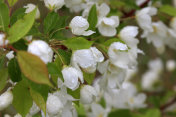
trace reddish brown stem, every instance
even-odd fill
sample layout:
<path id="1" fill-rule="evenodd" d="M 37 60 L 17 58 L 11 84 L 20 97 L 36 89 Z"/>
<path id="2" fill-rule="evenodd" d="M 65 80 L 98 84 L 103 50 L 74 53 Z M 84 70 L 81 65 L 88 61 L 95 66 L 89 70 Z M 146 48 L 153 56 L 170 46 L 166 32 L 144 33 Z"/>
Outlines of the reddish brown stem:
<path id="1" fill-rule="evenodd" d="M 174 104 L 176 102 L 176 98 L 175 96 L 172 100 L 165 104 L 160 107 L 160 109 L 162 112 L 167 108 Z"/>
<path id="2" fill-rule="evenodd" d="M 125 18 L 133 16 L 135 14 L 136 10 L 135 9 L 133 10 L 129 11 L 131 12 L 126 13 L 124 12 L 125 15 L 121 18 Z M 146 1 L 138 7 L 142 8 L 145 7 L 150 1 L 151 0 L 146 0 Z"/>

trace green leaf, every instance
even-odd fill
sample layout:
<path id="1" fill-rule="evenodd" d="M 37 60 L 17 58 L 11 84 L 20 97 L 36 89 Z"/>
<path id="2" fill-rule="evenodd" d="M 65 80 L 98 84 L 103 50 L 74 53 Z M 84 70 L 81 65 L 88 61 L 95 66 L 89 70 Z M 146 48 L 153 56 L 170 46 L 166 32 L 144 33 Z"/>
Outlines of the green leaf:
<path id="1" fill-rule="evenodd" d="M 93 82 L 95 77 L 95 73 L 90 74 L 85 72 L 83 72 L 84 79 L 90 86 Z"/>
<path id="2" fill-rule="evenodd" d="M 15 108 L 19 114 L 20 113 L 23 117 L 27 116 L 26 115 L 29 111 L 32 106 L 33 102 L 32 98 L 31 98 L 29 90 L 24 81 L 19 82 L 17 85 L 16 84 L 13 90 L 13 103 L 12 103 Z"/>
<path id="3" fill-rule="evenodd" d="M 3 56 L 0 56 L 0 71 L 4 66 L 6 56 L 5 55 L 1 55 Z"/>
<path id="4" fill-rule="evenodd" d="M 73 38 L 63 41 L 63 44 L 68 48 L 74 50 L 85 49 L 89 49 L 93 43 L 92 41 L 89 41 L 82 37 L 77 37 Z"/>
<path id="5" fill-rule="evenodd" d="M 50 33 L 50 31 L 54 29 L 56 25 L 59 20 L 59 16 L 56 12 L 52 11 L 54 12 L 49 13 L 45 19 L 44 20 L 44 33 L 46 34 Z"/>
<path id="6" fill-rule="evenodd" d="M 69 94 L 76 99 L 80 99 L 80 93 L 81 87 L 80 87 L 75 90 L 74 91 L 70 89 L 67 89 L 67 93 Z M 79 105 L 79 101 L 74 101 L 74 103 L 78 106 Z"/>
<path id="7" fill-rule="evenodd" d="M 19 40 L 23 37 L 29 32 L 32 27 L 35 20 L 36 12 L 37 9 L 34 10 L 26 15 L 21 19 L 20 19 L 9 29 L 9 33 L 8 33 L 9 35 L 8 40 L 11 42 L 9 43 L 13 43 Z"/>
<path id="8" fill-rule="evenodd" d="M 5 31 L 7 31 L 8 26 L 10 22 L 9 11 L 8 6 L 4 3 L 0 3 L 0 30 Z"/>
<path id="9" fill-rule="evenodd" d="M 17 0 L 8 0 L 9 6 L 11 7 L 17 3 L 19 1 Z"/>
<path id="10" fill-rule="evenodd" d="M 30 88 L 36 92 L 40 93 L 40 94 L 46 102 L 47 99 L 49 90 L 49 86 L 47 85 L 39 84 L 35 83 L 30 80 L 28 80 L 24 75 L 24 77 L 27 81 L 29 84 Z"/>
<path id="11" fill-rule="evenodd" d="M 72 53 L 71 55 L 71 53 L 61 49 L 58 49 L 58 54 L 59 52 L 60 56 L 64 62 L 66 64 L 64 65 L 69 65 L 70 63 Z"/>
<path id="12" fill-rule="evenodd" d="M 17 56 L 18 62 L 22 72 L 26 77 L 34 82 L 41 84 L 46 84 L 52 87 L 54 86 L 50 83 L 49 76 L 47 68 L 45 64 L 39 57 L 27 52 L 23 51 L 18 51 Z"/>
<path id="13" fill-rule="evenodd" d="M 13 47 L 18 50 L 27 50 L 27 46 L 25 40 L 20 40 L 12 44 Z"/>
<path id="14" fill-rule="evenodd" d="M 159 10 L 161 12 L 171 16 L 176 16 L 176 8 L 172 7 L 174 6 L 167 5 L 163 5 Z"/>
<path id="15" fill-rule="evenodd" d="M 91 9 L 88 16 L 89 28 L 91 30 L 95 30 L 96 29 L 97 21 L 98 23 L 98 18 L 97 13 L 96 4 L 94 4 Z"/>
<path id="16" fill-rule="evenodd" d="M 59 75 L 60 73 L 59 72 L 60 68 L 59 70 L 55 63 L 48 63 L 47 66 L 49 74 L 54 75 Z"/>
<path id="17" fill-rule="evenodd" d="M 30 88 L 30 93 L 32 97 L 32 98 L 39 108 L 46 114 L 46 104 L 44 98 L 40 95 L 41 94 L 37 92 L 31 89 Z"/>
<path id="18" fill-rule="evenodd" d="M 17 58 L 12 58 L 14 59 L 11 59 L 8 65 L 8 72 L 10 77 L 13 82 L 17 82 L 21 81 L 22 77 L 21 79 L 21 73 L 20 68 L 16 59 Z"/>
<path id="19" fill-rule="evenodd" d="M 6 69 L 1 69 L 0 72 L 0 92 L 3 90 L 7 83 L 6 84 L 8 77 L 8 70 Z"/>
<path id="20" fill-rule="evenodd" d="M 25 8 L 20 8 L 15 11 L 14 12 L 11 17 L 10 21 L 10 25 L 12 25 L 19 19 L 23 18 L 25 15 Z"/>
<path id="21" fill-rule="evenodd" d="M 145 117 L 161 117 L 161 113 L 159 109 L 149 109 L 146 114 Z"/>

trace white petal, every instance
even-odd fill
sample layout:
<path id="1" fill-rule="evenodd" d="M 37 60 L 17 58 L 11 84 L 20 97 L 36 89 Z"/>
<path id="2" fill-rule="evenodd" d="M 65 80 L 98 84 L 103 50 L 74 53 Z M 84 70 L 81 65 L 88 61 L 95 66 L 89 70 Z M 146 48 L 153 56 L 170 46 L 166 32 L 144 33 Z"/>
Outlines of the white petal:
<path id="1" fill-rule="evenodd" d="M 103 25 L 99 25 L 101 26 L 98 26 L 98 29 L 102 36 L 103 35 L 104 36 L 111 37 L 115 36 L 117 32 L 116 29 L 116 28 L 104 26 Z"/>
<path id="2" fill-rule="evenodd" d="M 13 95 L 11 91 L 6 91 L 6 92 L 0 95 L 0 111 L 4 110 L 6 108 L 12 103 L 13 99 Z"/>
<path id="3" fill-rule="evenodd" d="M 85 36 L 89 36 L 95 33 L 94 31 L 90 30 L 86 31 L 81 35 Z"/>
<path id="4" fill-rule="evenodd" d="M 110 11 L 110 10 L 109 6 L 105 3 L 102 3 L 98 9 L 99 13 L 99 15 L 98 13 L 99 17 L 103 17 L 107 16 Z"/>
<path id="5" fill-rule="evenodd" d="M 90 48 L 93 54 L 94 58 L 96 61 L 97 62 L 103 62 L 104 58 L 103 54 L 95 47 L 92 47 Z"/>

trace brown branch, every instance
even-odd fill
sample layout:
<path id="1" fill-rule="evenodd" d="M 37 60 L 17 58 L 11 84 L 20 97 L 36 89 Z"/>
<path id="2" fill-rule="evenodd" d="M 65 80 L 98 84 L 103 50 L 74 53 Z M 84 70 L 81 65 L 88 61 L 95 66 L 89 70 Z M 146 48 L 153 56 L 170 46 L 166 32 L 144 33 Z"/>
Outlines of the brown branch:
<path id="1" fill-rule="evenodd" d="M 121 18 L 125 18 L 129 17 L 134 16 L 134 15 L 136 11 L 136 9 L 132 10 L 130 12 L 126 13 L 124 12 L 125 15 Z M 146 1 L 138 7 L 142 8 L 145 7 L 150 1 L 151 0 L 146 0 Z"/>
<path id="2" fill-rule="evenodd" d="M 174 104 L 176 102 L 176 98 L 175 96 L 172 100 L 165 104 L 160 107 L 160 109 L 162 112 L 167 108 Z"/>

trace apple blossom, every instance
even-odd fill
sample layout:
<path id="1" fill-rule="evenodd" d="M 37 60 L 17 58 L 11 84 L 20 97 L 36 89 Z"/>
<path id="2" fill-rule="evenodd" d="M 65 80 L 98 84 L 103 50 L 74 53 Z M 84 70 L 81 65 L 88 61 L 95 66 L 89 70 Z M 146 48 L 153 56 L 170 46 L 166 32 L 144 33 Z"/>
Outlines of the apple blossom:
<path id="1" fill-rule="evenodd" d="M 51 10 L 55 10 L 56 11 L 61 8 L 63 8 L 61 7 L 65 4 L 64 0 L 44 0 L 45 6 Z"/>
<path id="2" fill-rule="evenodd" d="M 23 7 L 26 8 L 25 14 L 26 12 L 26 14 L 32 12 L 36 7 L 34 4 L 28 3 L 30 4 L 28 4 L 25 6 Z M 34 18 L 39 19 L 40 17 L 40 12 L 38 8 L 37 8 L 36 17 Z"/>
<path id="3" fill-rule="evenodd" d="M 94 34 L 92 33 L 96 33 L 95 32 L 91 30 L 85 31 L 89 28 L 89 24 L 87 20 L 81 16 L 76 16 L 71 20 L 70 25 L 70 27 L 73 34 L 78 35 L 88 36 Z"/>
<path id="4" fill-rule="evenodd" d="M 42 61 L 47 64 L 47 63 L 52 61 L 53 55 L 53 51 L 52 50 L 47 43 L 41 40 L 35 40 L 31 42 L 28 47 L 28 52 L 29 52 L 41 58 Z"/>
<path id="5" fill-rule="evenodd" d="M 55 115 L 59 113 L 63 107 L 63 105 L 60 99 L 56 96 L 52 94 L 49 94 L 46 104 L 46 106 L 48 114 L 53 115 Z"/>
<path id="6" fill-rule="evenodd" d="M 88 85 L 84 85 L 81 89 L 80 94 L 81 97 L 80 98 L 81 103 L 85 104 L 89 104 L 93 102 L 94 99 L 97 94 L 95 89 L 94 88 L 94 87 Z"/>
<path id="7" fill-rule="evenodd" d="M 69 88 L 73 90 L 77 89 L 79 85 L 79 83 L 78 79 L 82 80 L 81 81 L 82 84 L 84 82 L 83 77 L 83 75 L 81 71 L 73 67 L 66 67 L 62 70 L 62 74 L 64 79 L 64 84 Z"/>
<path id="8" fill-rule="evenodd" d="M 113 16 L 109 17 L 104 17 L 99 19 L 98 24 L 97 26 L 99 31 L 101 34 L 101 35 L 109 37 L 115 36 L 117 32 L 116 29 L 118 27 L 119 23 L 119 17 L 117 16 Z"/>

